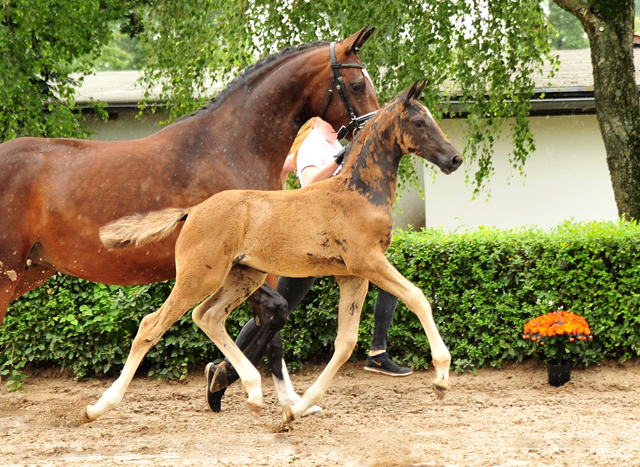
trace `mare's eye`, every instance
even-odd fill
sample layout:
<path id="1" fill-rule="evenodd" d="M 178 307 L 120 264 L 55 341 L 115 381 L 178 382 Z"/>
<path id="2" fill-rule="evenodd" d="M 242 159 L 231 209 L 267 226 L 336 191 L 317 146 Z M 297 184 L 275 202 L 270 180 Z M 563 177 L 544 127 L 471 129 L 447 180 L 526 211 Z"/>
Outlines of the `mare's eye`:
<path id="1" fill-rule="evenodd" d="M 420 119 L 414 121 L 414 125 L 419 128 L 423 127 L 427 124 L 426 123 L 424 120 Z"/>
<path id="2" fill-rule="evenodd" d="M 363 82 L 355 82 L 351 84 L 351 88 L 353 92 L 361 92 L 364 90 L 365 86 Z"/>

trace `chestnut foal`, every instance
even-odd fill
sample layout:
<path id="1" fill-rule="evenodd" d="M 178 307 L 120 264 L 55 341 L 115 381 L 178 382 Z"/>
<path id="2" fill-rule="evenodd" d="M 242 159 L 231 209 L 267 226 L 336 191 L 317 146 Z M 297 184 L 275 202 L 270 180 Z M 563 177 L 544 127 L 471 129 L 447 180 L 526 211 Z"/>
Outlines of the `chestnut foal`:
<path id="1" fill-rule="evenodd" d="M 272 192 L 240 190 L 223 192 L 192 208 L 177 208 L 122 218 L 101 228 L 101 240 L 108 248 L 137 247 L 165 238 L 184 220 L 184 224 L 176 245 L 177 280 L 170 296 L 158 311 L 143 318 L 122 374 L 93 406 L 88 406 L 82 414 L 83 423 L 96 420 L 119 403 L 143 357 L 171 325 L 198 302 L 192 317 L 234 366 L 248 394 L 248 407 L 257 416 L 262 404 L 260 375 L 226 332 L 224 323 L 228 315 L 264 282 L 267 273 L 295 277 L 335 275 L 340 288 L 338 331 L 332 358 L 318 379 L 297 403 L 284 408 L 283 421 L 289 424 L 318 402 L 338 369 L 350 356 L 356 344 L 360 314 L 369 281 L 397 296 L 419 317 L 430 343 L 436 375 L 431 387 L 439 399 L 448 392 L 450 355 L 436 328 L 429 303 L 422 292 L 408 281 L 389 263 L 384 254 L 392 239 L 392 206 L 396 192 L 398 166 L 403 155 L 412 153 L 434 163 L 446 174 L 456 171 L 463 158 L 444 135 L 426 107 L 417 101 L 426 83 L 416 84 L 388 104 L 365 126 L 347 152 L 341 173 L 330 179 L 296 191 Z"/>

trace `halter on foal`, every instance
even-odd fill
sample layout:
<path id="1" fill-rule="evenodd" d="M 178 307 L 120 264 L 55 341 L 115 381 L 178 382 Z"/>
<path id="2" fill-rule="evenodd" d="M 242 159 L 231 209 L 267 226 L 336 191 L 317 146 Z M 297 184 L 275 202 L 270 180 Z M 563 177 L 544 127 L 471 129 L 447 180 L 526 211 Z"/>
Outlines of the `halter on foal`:
<path id="1" fill-rule="evenodd" d="M 360 313 L 369 280 L 398 297 L 419 317 L 430 343 L 436 374 L 432 387 L 439 399 L 447 393 L 450 355 L 435 326 L 429 304 L 420 290 L 405 279 L 389 263 L 384 254 L 391 241 L 392 220 L 391 212 L 396 190 L 398 165 L 403 154 L 413 153 L 435 164 L 447 175 L 461 166 L 462 158 L 443 134 L 427 109 L 417 100 L 425 85 L 415 85 L 384 107 L 359 134 L 346 156 L 343 171 L 337 176 L 296 191 L 282 192 L 225 191 L 190 209 L 170 209 L 141 216 L 131 216 L 114 222 L 100 230 L 103 243 L 111 249 L 131 245 L 140 246 L 166 236 L 188 212 L 188 216 L 176 245 L 177 280 L 171 295 L 159 310 L 143 318 L 122 374 L 94 405 L 83 411 L 83 422 L 95 420 L 119 403 L 143 357 L 169 327 L 193 306 L 204 300 L 193 312 L 193 318 L 236 368 L 248 393 L 248 406 L 257 415 L 262 404 L 260 376 L 226 332 L 224 324 L 229 313 L 264 282 L 267 272 L 294 277 L 336 275 L 340 290 L 338 329 L 334 354 L 324 371 L 300 401 L 284 409 L 284 422 L 291 422 L 319 401 L 337 370 L 349 357 L 356 345 Z"/>

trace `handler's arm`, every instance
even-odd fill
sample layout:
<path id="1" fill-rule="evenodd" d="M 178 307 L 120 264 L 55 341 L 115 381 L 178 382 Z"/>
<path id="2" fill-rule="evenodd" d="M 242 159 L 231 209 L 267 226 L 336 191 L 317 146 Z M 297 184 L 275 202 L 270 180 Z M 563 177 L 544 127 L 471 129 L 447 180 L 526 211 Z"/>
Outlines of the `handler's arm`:
<path id="1" fill-rule="evenodd" d="M 327 164 L 321 168 L 314 166 L 309 166 L 303 169 L 301 172 L 302 185 L 307 186 L 316 182 L 328 179 L 335 172 L 339 166 L 333 159 L 332 161 Z"/>
<path id="2" fill-rule="evenodd" d="M 293 159 L 293 154 L 290 154 L 286 159 L 281 172 L 280 179 L 281 181 L 281 185 L 284 189 L 286 182 L 289 173 L 294 172 Z"/>

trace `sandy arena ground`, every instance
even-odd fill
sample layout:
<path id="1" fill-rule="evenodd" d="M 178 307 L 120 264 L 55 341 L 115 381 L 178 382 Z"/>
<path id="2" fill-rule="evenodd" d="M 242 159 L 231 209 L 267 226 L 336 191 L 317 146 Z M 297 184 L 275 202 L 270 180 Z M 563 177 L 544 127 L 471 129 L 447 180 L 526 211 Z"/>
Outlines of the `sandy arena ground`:
<path id="1" fill-rule="evenodd" d="M 572 372 L 572 381 L 559 389 L 547 385 L 546 367 L 535 360 L 497 370 L 489 369 L 473 374 L 451 375 L 451 391 L 443 402 L 436 400 L 429 388 L 434 371 L 417 372 L 406 378 L 391 378 L 362 371 L 362 362 L 346 364 L 339 372 L 321 404 L 326 415 L 302 418 L 288 428 L 281 425 L 281 413 L 269 374 L 263 380 L 265 403 L 261 418 L 254 419 L 245 407 L 245 393 L 238 384 L 228 390 L 221 414 L 208 413 L 203 396 L 204 378 L 200 371 L 192 371 L 184 382 L 166 382 L 136 377 L 119 407 L 92 424 L 80 426 L 78 420 L 82 407 L 96 401 L 113 379 L 78 382 L 52 371 L 29 378 L 22 392 L 8 392 L 3 384 L 0 394 L 0 465 L 67 466 L 303 466 L 600 466 L 640 466 L 640 363 L 620 365 L 609 363 Z M 321 368 L 311 367 L 291 376 L 297 391 L 303 392 L 317 376 Z"/>

